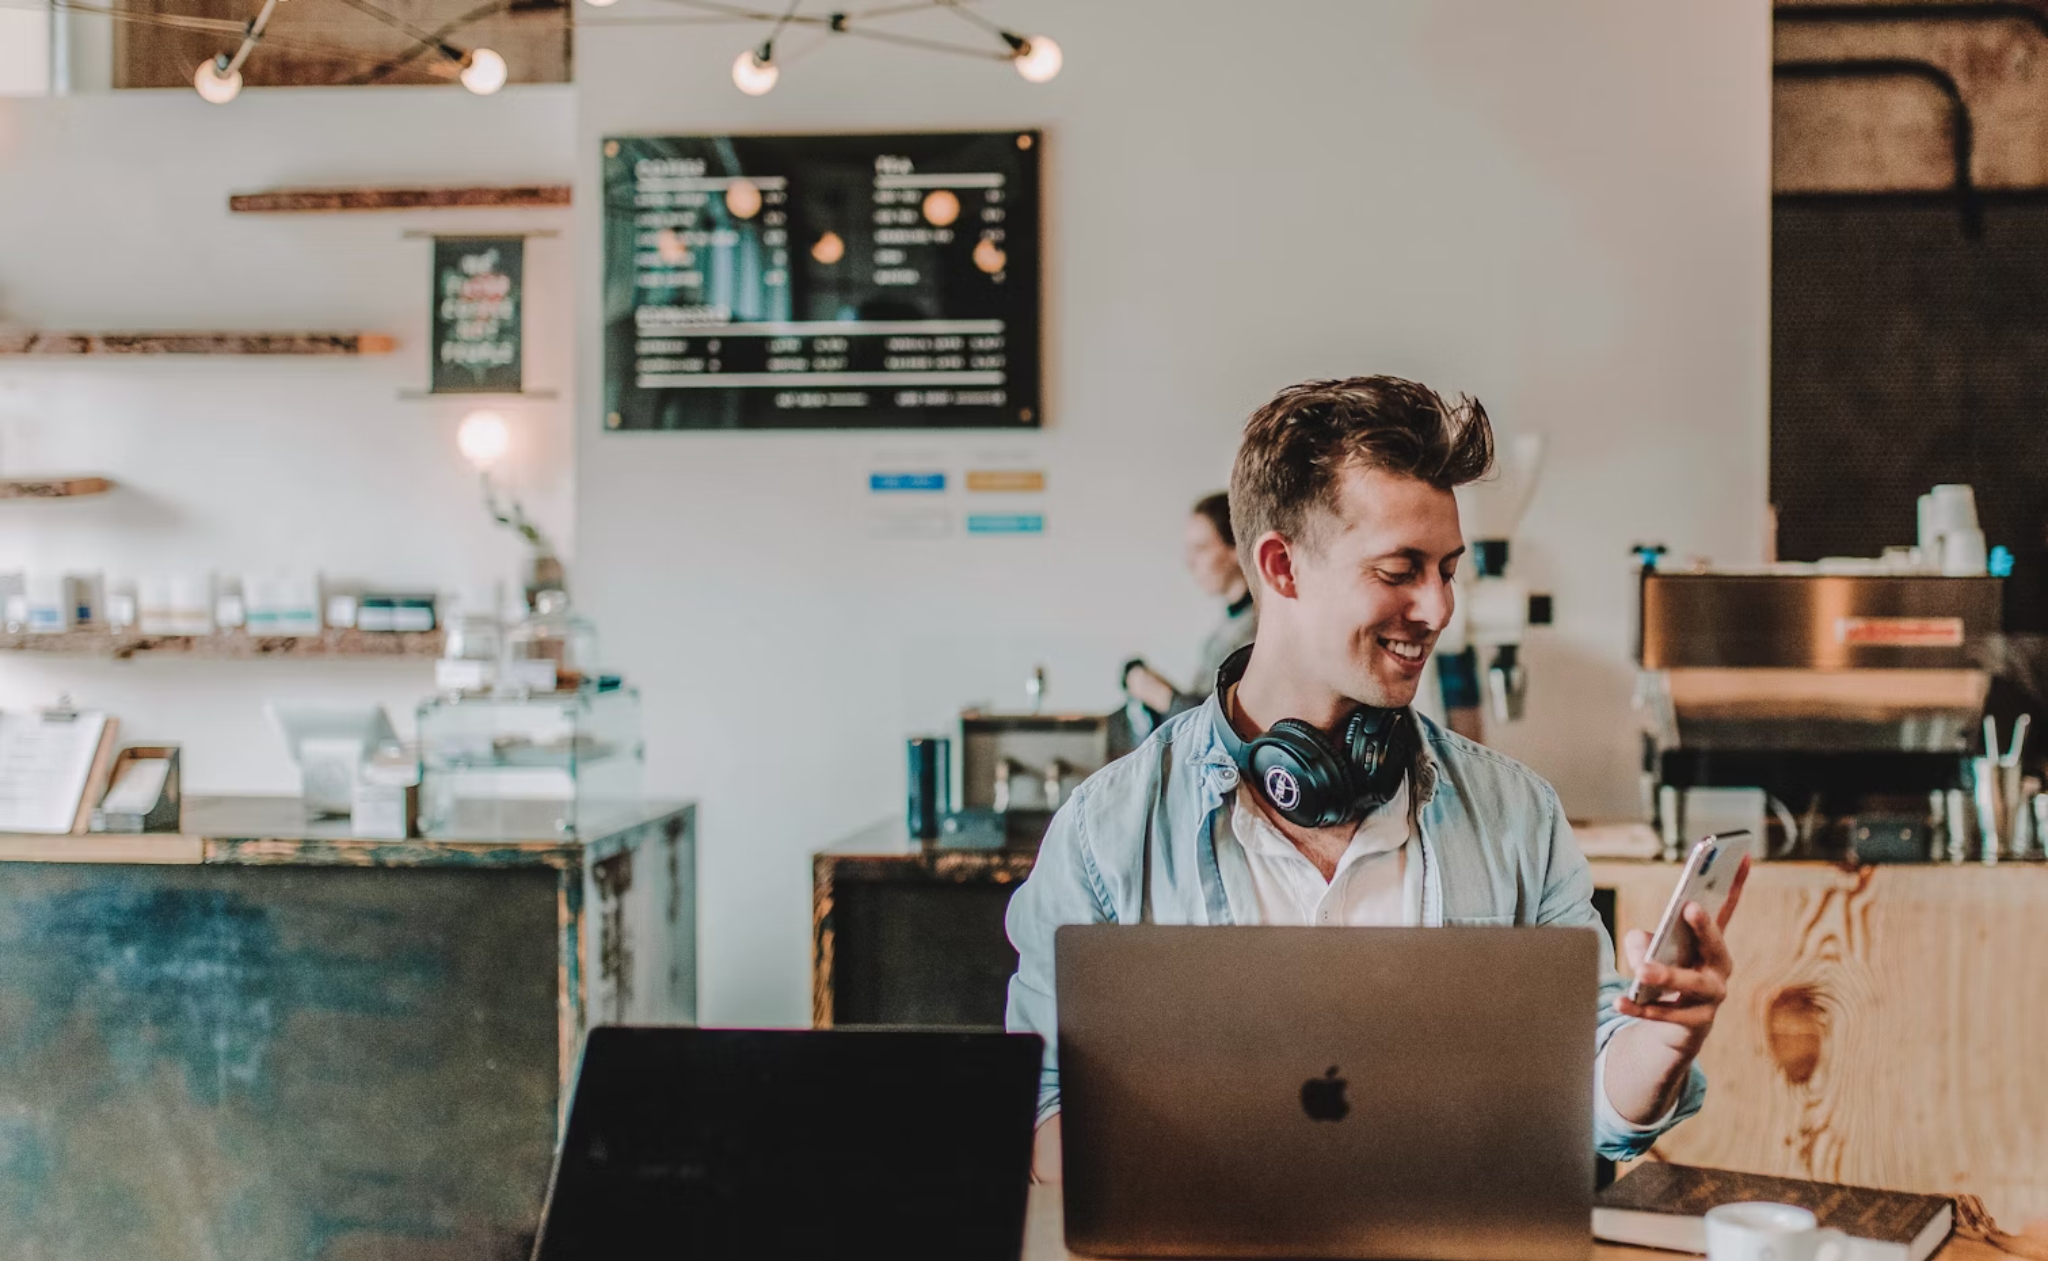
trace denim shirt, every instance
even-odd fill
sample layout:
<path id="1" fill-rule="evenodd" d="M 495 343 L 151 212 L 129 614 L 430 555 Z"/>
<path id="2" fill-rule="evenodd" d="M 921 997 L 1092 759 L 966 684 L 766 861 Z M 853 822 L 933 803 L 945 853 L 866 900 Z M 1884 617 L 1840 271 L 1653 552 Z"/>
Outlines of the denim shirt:
<path id="1" fill-rule="evenodd" d="M 1151 922 L 1166 924 L 1231 924 L 1232 920 L 1212 831 L 1219 818 L 1225 821 L 1240 776 L 1233 749 L 1239 743 L 1213 695 L 1204 705 L 1172 719 L 1137 749 L 1088 778 L 1058 811 L 1043 841 L 1034 871 L 1009 904 L 1006 929 L 1021 958 L 1009 986 L 1007 1027 L 1039 1034 L 1046 1042 L 1039 1110 L 1040 1121 L 1059 1108 L 1054 933 L 1065 923 L 1140 923 L 1149 884 Z M 1614 1010 L 1625 983 L 1615 969 L 1612 942 L 1591 903 L 1593 882 L 1552 787 L 1521 764 L 1451 733 L 1417 713 L 1421 747 L 1410 777 L 1412 829 L 1422 865 L 1422 924 L 1591 926 L 1599 935 L 1601 967 L 1596 1038 L 1589 1070 L 1618 1029 L 1634 1021 Z M 1640 1157 L 1663 1132 L 1700 1109 L 1707 1083 L 1695 1064 L 1675 1109 L 1650 1126 L 1629 1126 L 1608 1106 L 1595 1106 L 1595 1147 L 1614 1160 Z"/>

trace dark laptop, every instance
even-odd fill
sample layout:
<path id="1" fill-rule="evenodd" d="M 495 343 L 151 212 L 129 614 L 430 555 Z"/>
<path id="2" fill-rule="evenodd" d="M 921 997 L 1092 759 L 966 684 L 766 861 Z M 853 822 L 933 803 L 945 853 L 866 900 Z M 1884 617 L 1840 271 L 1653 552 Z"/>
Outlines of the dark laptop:
<path id="1" fill-rule="evenodd" d="M 1036 1035 L 937 1031 L 755 1031 L 660 1027 L 600 1027 L 588 1035 L 535 1249 L 534 1261 L 718 1261 L 772 1258 L 1017 1258 L 1022 1246 L 1041 1051 Z"/>

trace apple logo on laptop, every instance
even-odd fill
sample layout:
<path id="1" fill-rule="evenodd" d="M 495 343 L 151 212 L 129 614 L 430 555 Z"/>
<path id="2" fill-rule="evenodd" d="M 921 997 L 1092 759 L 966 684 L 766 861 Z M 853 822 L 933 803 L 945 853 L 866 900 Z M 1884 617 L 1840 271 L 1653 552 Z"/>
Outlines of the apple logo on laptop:
<path id="1" fill-rule="evenodd" d="M 1348 1115 L 1350 1106 L 1345 1096 L 1347 1081 L 1338 1075 L 1339 1069 L 1333 1065 L 1320 1077 L 1308 1079 L 1302 1086 L 1300 1094 L 1303 1110 L 1312 1120 L 1337 1122 Z"/>

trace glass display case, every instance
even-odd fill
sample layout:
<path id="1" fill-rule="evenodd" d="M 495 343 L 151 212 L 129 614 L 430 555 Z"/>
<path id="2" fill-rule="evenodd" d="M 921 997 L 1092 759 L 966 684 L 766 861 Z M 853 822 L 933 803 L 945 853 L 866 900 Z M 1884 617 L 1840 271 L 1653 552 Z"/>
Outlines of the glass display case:
<path id="1" fill-rule="evenodd" d="M 638 692 L 624 687 L 603 691 L 591 688 L 549 694 L 439 697 L 423 702 L 418 712 L 423 832 L 429 837 L 496 838 L 593 835 L 638 806 L 643 786 L 644 753 Z"/>

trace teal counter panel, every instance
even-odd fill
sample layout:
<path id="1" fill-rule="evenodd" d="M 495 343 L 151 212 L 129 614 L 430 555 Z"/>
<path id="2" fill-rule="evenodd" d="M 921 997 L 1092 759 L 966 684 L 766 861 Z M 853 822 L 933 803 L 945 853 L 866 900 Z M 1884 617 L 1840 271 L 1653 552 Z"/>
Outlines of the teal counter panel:
<path id="1" fill-rule="evenodd" d="M 290 1258 L 310 1261 L 517 1256 L 536 1219 L 554 1138 L 559 1079 L 558 875 L 547 868 L 494 871 L 0 864 L 0 1234 L 9 1255 L 64 1261 Z"/>

